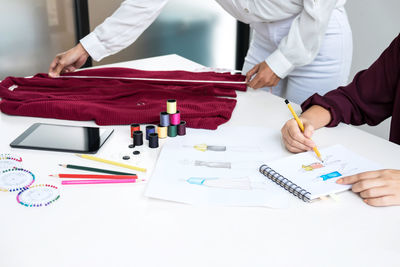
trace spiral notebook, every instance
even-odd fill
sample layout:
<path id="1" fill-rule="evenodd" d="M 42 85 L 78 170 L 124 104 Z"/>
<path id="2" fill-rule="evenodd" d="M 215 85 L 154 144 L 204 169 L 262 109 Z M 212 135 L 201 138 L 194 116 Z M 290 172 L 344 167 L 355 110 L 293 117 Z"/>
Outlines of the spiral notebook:
<path id="1" fill-rule="evenodd" d="M 347 149 L 341 145 L 336 145 L 320 150 L 324 162 L 319 161 L 313 151 L 301 153 L 285 158 L 274 161 L 260 166 L 259 171 L 270 180 L 280 186 L 285 190 L 304 201 L 309 202 L 320 197 L 348 190 L 352 185 L 341 185 L 336 183 L 337 179 L 362 172 L 376 170 L 381 168 L 379 165 Z"/>

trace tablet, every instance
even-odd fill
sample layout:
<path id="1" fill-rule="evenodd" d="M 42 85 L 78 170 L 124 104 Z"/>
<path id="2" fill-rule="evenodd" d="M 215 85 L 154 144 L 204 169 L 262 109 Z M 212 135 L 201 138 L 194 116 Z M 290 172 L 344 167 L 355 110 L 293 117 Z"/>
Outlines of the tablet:
<path id="1" fill-rule="evenodd" d="M 57 151 L 85 153 L 96 153 L 109 137 L 113 133 L 113 129 L 109 129 L 94 127 L 86 127 L 62 125 L 35 123 L 13 141 L 10 146 L 14 148 L 20 148 L 33 149 Z"/>

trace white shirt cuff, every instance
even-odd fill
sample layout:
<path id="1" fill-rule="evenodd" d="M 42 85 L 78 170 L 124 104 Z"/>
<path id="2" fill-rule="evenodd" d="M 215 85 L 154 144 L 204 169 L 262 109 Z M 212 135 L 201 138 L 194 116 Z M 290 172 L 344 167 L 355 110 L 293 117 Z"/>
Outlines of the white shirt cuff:
<path id="1" fill-rule="evenodd" d="M 278 77 L 282 79 L 286 77 L 295 67 L 292 63 L 288 61 L 286 57 L 283 55 L 279 49 L 276 49 L 265 61 L 271 69 Z"/>
<path id="2" fill-rule="evenodd" d="M 80 40 L 80 42 L 85 49 L 88 53 L 95 61 L 99 61 L 110 54 L 108 52 L 107 50 L 99 40 L 94 32 L 92 32 Z"/>

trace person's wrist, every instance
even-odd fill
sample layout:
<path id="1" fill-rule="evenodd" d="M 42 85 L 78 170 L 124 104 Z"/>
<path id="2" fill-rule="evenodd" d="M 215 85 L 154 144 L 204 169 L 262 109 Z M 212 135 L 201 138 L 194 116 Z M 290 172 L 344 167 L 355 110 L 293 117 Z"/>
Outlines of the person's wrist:
<path id="1" fill-rule="evenodd" d="M 76 46 L 76 48 L 80 56 L 84 56 L 89 57 L 89 53 L 86 50 L 81 43 L 78 43 Z"/>

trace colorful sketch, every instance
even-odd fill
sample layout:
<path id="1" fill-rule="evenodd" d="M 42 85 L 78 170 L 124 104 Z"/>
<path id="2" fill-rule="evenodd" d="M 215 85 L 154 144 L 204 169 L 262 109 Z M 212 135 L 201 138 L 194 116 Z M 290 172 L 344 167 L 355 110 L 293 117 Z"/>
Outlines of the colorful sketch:
<path id="1" fill-rule="evenodd" d="M 198 177 L 197 177 L 192 177 L 188 179 L 187 178 L 186 182 L 192 185 L 202 186 L 209 187 L 224 189 L 229 189 L 248 190 L 252 190 L 251 183 L 248 177 L 232 178 L 209 177 L 208 178 Z"/>
<path id="2" fill-rule="evenodd" d="M 209 145 L 203 144 L 199 144 L 194 146 L 195 149 L 203 152 L 208 151 L 217 151 L 222 152 L 226 151 L 226 146 Z"/>
<path id="3" fill-rule="evenodd" d="M 324 180 L 322 181 L 324 181 L 334 178 L 342 176 L 342 174 L 337 171 L 335 171 L 333 172 L 319 176 L 320 177 Z"/>
<path id="4" fill-rule="evenodd" d="M 306 171 L 314 171 L 312 170 L 322 168 L 325 166 L 321 163 L 319 162 L 316 162 L 312 163 L 308 165 L 302 165 L 302 168 Z"/>

